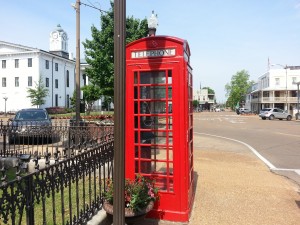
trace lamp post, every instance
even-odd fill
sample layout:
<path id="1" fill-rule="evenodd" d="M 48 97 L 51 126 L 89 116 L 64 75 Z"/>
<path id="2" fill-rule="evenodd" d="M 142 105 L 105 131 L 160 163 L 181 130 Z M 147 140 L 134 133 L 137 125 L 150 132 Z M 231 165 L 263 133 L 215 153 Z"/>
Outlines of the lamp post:
<path id="1" fill-rule="evenodd" d="M 6 112 L 6 104 L 8 97 L 7 98 L 6 96 L 2 98 L 5 100 L 5 110 L 4 115 L 6 116 L 7 115 Z"/>
<path id="2" fill-rule="evenodd" d="M 114 2 L 114 76 L 114 102 L 115 106 L 114 119 L 114 165 L 116 165 L 114 168 L 114 177 L 113 175 L 114 189 L 113 195 L 114 200 L 113 209 L 114 214 L 113 219 L 113 225 L 124 225 L 125 223 L 124 201 L 125 179 L 125 110 L 125 94 L 126 66 L 125 40 L 126 34 L 126 0 L 118 0 Z"/>
<path id="3" fill-rule="evenodd" d="M 288 112 L 288 97 L 287 82 L 287 72 L 288 66 L 286 66 L 288 65 L 284 66 L 280 64 L 271 64 L 271 66 L 277 66 L 275 65 L 282 67 L 284 69 L 285 69 L 286 80 L 285 87 L 285 99 L 286 109 Z"/>
<path id="4" fill-rule="evenodd" d="M 296 120 L 298 120 L 300 118 L 299 109 L 300 96 L 299 89 L 300 82 L 295 83 L 297 84 L 297 109 Z"/>

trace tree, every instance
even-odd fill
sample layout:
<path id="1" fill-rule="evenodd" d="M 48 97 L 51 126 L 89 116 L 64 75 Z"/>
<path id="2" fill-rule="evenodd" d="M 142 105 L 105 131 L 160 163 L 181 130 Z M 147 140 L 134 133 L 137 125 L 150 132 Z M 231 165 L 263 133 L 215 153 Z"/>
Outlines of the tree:
<path id="1" fill-rule="evenodd" d="M 99 87 L 95 85 L 91 84 L 90 84 L 81 88 L 81 89 L 83 92 L 83 96 L 85 104 L 87 115 L 89 115 L 91 111 L 95 101 L 99 99 L 101 96 L 101 91 Z"/>
<path id="2" fill-rule="evenodd" d="M 72 111 L 75 111 L 76 105 L 76 91 L 75 89 L 71 98 L 70 96 L 70 102 Z"/>
<path id="3" fill-rule="evenodd" d="M 232 76 L 231 81 L 232 82 L 228 83 L 225 85 L 226 95 L 228 97 L 227 104 L 228 105 L 233 109 L 237 106 L 239 102 L 245 98 L 245 94 L 246 95 L 248 90 L 254 82 L 253 81 L 249 81 L 249 78 L 250 76 L 246 70 L 240 70 L 242 71 L 238 71 L 235 75 Z"/>
<path id="4" fill-rule="evenodd" d="M 38 82 L 34 82 L 35 84 L 35 88 L 28 88 L 27 90 L 28 96 L 26 97 L 30 98 L 31 102 L 31 104 L 38 107 L 39 106 L 44 104 L 45 102 L 45 97 L 48 96 L 49 92 L 49 91 L 45 86 L 42 80 L 42 76 L 41 75 Z"/>
<path id="5" fill-rule="evenodd" d="M 101 95 L 113 97 L 114 89 L 114 18 L 114 14 L 113 12 L 114 4 L 111 0 L 111 8 L 106 14 L 102 14 L 100 19 L 101 21 L 101 30 L 98 30 L 95 26 L 91 26 L 92 40 L 87 40 L 87 38 L 83 44 L 85 49 L 86 61 L 90 66 L 89 68 L 86 68 L 86 73 L 89 77 L 89 81 L 95 85 L 99 86 L 101 89 Z M 148 32 L 147 21 L 146 19 L 141 20 L 131 17 L 126 19 L 126 44 L 143 37 L 146 37 Z"/>
<path id="6" fill-rule="evenodd" d="M 209 87 L 204 87 L 201 89 L 208 89 L 208 94 L 215 94 L 215 91 Z"/>
<path id="7" fill-rule="evenodd" d="M 194 108 L 198 108 L 199 104 L 199 101 L 197 100 L 193 100 L 193 102 L 192 103 Z"/>

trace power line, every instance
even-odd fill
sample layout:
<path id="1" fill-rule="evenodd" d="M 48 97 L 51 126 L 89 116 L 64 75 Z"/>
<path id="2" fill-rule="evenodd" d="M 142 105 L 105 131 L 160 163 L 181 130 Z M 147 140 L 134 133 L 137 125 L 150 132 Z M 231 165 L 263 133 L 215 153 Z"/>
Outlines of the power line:
<path id="1" fill-rule="evenodd" d="M 98 10 L 102 13 L 105 12 L 103 13 L 108 13 L 110 12 L 106 11 L 94 6 L 95 5 L 91 5 L 81 2 L 80 3 L 80 4 L 88 7 L 93 8 Z"/>

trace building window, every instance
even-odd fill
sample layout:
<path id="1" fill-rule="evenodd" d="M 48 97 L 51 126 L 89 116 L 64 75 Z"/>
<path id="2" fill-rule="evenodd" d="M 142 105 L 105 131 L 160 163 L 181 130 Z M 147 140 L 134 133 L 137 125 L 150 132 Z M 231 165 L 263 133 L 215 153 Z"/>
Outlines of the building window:
<path id="1" fill-rule="evenodd" d="M 15 77 L 15 87 L 19 87 L 19 77 Z"/>
<path id="2" fill-rule="evenodd" d="M 66 97 L 67 103 L 66 107 L 69 108 L 70 106 L 70 98 L 68 94 Z"/>
<path id="3" fill-rule="evenodd" d="M 275 78 L 275 85 L 280 85 L 280 78 Z"/>
<path id="4" fill-rule="evenodd" d="M 298 83 L 297 82 L 297 77 L 292 77 L 292 84 Z"/>
<path id="5" fill-rule="evenodd" d="M 6 77 L 3 77 L 2 80 L 2 87 L 6 87 Z"/>
<path id="6" fill-rule="evenodd" d="M 55 71 L 58 71 L 58 63 L 55 63 Z"/>
<path id="7" fill-rule="evenodd" d="M 45 83 L 46 87 L 49 87 L 49 78 L 46 78 L 46 83 L 45 81 L 46 85 Z"/>
<path id="8" fill-rule="evenodd" d="M 32 76 L 28 76 L 28 86 L 31 87 L 32 85 Z"/>
<path id="9" fill-rule="evenodd" d="M 69 70 L 67 70 L 66 77 L 66 87 L 69 87 Z"/>
<path id="10" fill-rule="evenodd" d="M 55 88 L 58 88 L 58 79 L 55 79 Z"/>
<path id="11" fill-rule="evenodd" d="M 32 67 L 32 58 L 28 58 L 28 67 Z"/>
<path id="12" fill-rule="evenodd" d="M 5 69 L 6 67 L 6 60 L 2 60 L 2 68 Z"/>
<path id="13" fill-rule="evenodd" d="M 49 69 L 49 60 L 45 60 L 45 68 L 48 69 Z"/>
<path id="14" fill-rule="evenodd" d="M 19 59 L 15 59 L 15 68 L 19 68 Z"/>
<path id="15" fill-rule="evenodd" d="M 58 94 L 55 94 L 55 105 L 57 108 L 58 104 Z"/>
<path id="16" fill-rule="evenodd" d="M 83 86 L 86 86 L 86 76 L 87 75 L 83 74 Z"/>

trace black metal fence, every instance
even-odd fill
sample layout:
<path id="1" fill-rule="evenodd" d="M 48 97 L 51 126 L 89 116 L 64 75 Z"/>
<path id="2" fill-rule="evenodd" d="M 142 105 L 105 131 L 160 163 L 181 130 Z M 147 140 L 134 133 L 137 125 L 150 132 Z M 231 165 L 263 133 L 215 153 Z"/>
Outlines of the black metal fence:
<path id="1" fill-rule="evenodd" d="M 68 225 L 75 224 L 84 224 L 102 207 L 102 194 L 105 187 L 105 178 L 111 178 L 113 173 L 113 126 L 100 125 L 93 122 L 82 122 L 78 124 L 61 120 L 53 122 L 51 127 L 46 129 L 30 124 L 15 127 L 9 122 L 0 121 L 0 171 L 1 175 L 0 192 L 0 224 L 26 224 L 30 225 L 37 224 L 64 224 Z"/>

